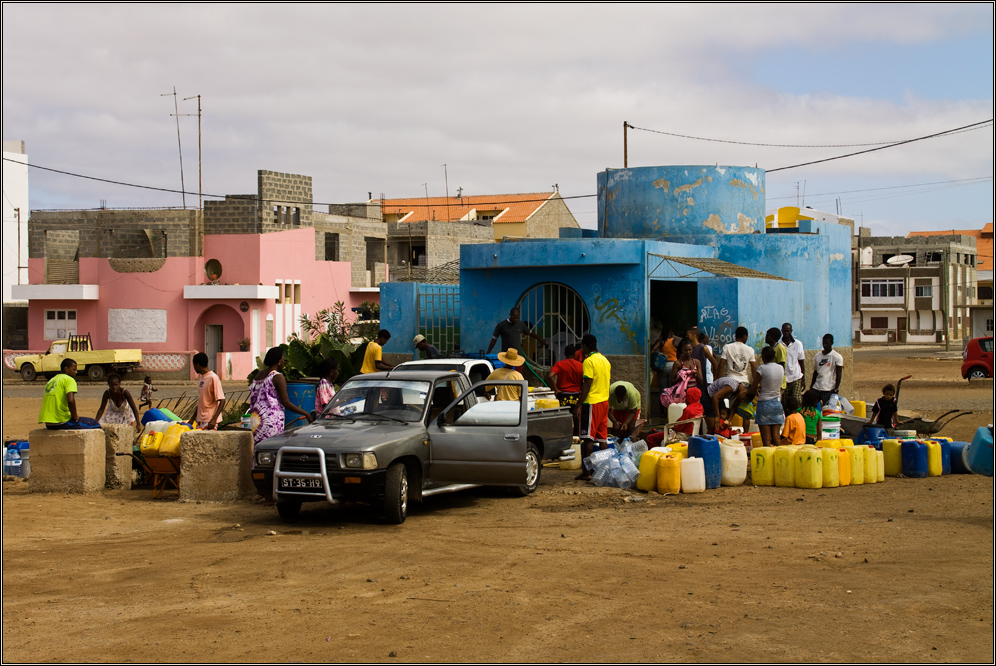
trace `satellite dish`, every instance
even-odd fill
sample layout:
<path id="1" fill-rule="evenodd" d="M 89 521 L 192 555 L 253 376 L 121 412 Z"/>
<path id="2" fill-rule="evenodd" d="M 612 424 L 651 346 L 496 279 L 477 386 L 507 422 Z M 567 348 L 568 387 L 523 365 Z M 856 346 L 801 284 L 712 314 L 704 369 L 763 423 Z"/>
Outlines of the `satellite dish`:
<path id="1" fill-rule="evenodd" d="M 914 261 L 915 257 L 910 255 L 903 254 L 891 257 L 885 262 L 890 266 L 903 266 L 909 264 L 910 262 Z"/>

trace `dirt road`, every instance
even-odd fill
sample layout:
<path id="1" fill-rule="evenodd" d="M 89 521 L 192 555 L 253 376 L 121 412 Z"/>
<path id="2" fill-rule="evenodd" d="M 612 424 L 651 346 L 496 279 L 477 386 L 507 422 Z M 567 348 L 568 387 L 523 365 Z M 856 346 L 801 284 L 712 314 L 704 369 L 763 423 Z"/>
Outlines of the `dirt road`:
<path id="1" fill-rule="evenodd" d="M 546 468 L 539 491 L 519 500 L 489 488 L 430 498 L 400 526 L 386 526 L 366 507 L 308 507 L 297 525 L 287 526 L 262 502 L 223 504 L 152 501 L 149 490 L 109 491 L 93 496 L 31 495 L 19 481 L 3 483 L 3 661 L 308 661 L 413 662 L 434 661 L 985 662 L 993 660 L 993 478 L 971 476 L 888 480 L 881 484 L 822 490 L 740 487 L 670 497 L 594 487 L 573 481 L 573 473 Z M 857 359 L 859 396 L 873 401 L 883 383 L 911 370 L 917 379 L 903 384 L 901 409 L 932 417 L 946 400 L 986 412 L 956 421 L 944 432 L 962 439 L 992 420 L 993 385 L 956 381 L 957 361 L 866 362 Z M 5 433 L 19 408 L 4 401 Z"/>

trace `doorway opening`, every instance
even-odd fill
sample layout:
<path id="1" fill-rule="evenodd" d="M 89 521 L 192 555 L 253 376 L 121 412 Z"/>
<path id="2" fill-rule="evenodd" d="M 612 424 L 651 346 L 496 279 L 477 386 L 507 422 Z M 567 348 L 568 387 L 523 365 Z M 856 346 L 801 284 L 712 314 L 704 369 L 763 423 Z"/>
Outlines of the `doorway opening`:
<path id="1" fill-rule="evenodd" d="M 650 318 L 652 329 L 655 323 L 660 327 L 663 335 L 670 328 L 676 336 L 683 337 L 690 328 L 697 326 L 698 316 L 697 281 L 651 280 L 650 287 Z"/>

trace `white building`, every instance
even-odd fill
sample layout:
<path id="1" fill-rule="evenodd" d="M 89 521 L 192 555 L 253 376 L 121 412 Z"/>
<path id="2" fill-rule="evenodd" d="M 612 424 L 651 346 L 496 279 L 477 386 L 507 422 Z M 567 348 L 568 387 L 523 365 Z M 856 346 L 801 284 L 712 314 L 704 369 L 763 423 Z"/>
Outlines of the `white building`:
<path id="1" fill-rule="evenodd" d="M 2 236 L 2 302 L 7 303 L 12 301 L 12 285 L 28 284 L 28 221 L 29 215 L 28 160 L 23 141 L 3 141 L 3 173 L 2 177 L 3 191 Z"/>

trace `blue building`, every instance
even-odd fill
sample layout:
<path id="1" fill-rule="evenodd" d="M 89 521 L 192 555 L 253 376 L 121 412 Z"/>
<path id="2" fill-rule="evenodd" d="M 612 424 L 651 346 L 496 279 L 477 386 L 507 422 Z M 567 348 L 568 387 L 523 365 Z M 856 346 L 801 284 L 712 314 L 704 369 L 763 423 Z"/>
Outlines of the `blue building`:
<path id="1" fill-rule="evenodd" d="M 613 378 L 631 381 L 649 396 L 651 372 L 648 359 L 652 321 L 681 334 L 693 325 L 706 332 L 717 349 L 730 342 L 738 325 L 749 329 L 749 343 L 760 351 L 766 329 L 790 321 L 807 351 L 807 378 L 812 374 L 812 356 L 820 347 L 823 334 L 834 334 L 835 348 L 845 357 L 844 393 L 849 392 L 851 356 L 850 227 L 822 221 L 791 229 L 765 230 L 764 170 L 744 167 L 665 166 L 607 170 L 598 174 L 598 231 L 565 230 L 563 239 L 522 240 L 461 247 L 459 287 L 389 283 L 381 285 L 382 319 L 394 335 L 384 352 L 411 353 L 410 340 L 418 332 L 438 346 L 472 352 L 487 349 L 495 325 L 516 305 L 536 333 L 552 344 L 547 350 L 528 340 L 523 351 L 542 368 L 561 358 L 563 345 L 590 331 L 598 338 L 599 348 L 613 364 Z M 455 315 L 437 330 L 428 322 L 441 319 L 425 307 L 447 289 L 451 305 L 443 309 Z M 449 333 L 451 345 L 440 345 L 442 331 L 458 330 L 458 340 Z"/>

